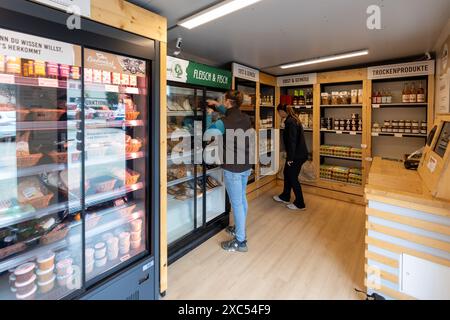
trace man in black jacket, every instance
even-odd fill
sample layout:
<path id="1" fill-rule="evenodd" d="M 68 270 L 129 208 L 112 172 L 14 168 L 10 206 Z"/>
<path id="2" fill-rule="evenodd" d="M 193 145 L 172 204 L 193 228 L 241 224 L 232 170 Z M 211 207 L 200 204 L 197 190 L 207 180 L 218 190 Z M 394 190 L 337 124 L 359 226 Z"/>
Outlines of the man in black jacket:
<path id="1" fill-rule="evenodd" d="M 303 125 L 291 106 L 279 105 L 277 109 L 279 114 L 282 119 L 285 119 L 285 128 L 283 134 L 283 138 L 287 156 L 286 163 L 284 169 L 284 189 L 282 195 L 273 197 L 275 201 L 287 204 L 287 207 L 292 210 L 306 210 L 306 208 L 299 178 L 302 166 L 308 160 L 308 149 L 305 141 Z M 291 194 L 292 188 L 294 190 L 295 198 L 294 203 L 290 204 Z"/>

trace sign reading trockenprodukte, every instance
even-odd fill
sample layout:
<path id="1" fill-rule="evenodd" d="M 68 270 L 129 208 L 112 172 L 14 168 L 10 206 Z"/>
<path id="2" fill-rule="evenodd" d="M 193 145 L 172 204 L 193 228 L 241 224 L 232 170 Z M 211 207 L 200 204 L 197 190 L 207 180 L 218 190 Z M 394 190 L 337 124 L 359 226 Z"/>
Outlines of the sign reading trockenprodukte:
<path id="1" fill-rule="evenodd" d="M 398 78 L 414 76 L 433 75 L 435 74 L 435 60 L 430 60 L 428 61 L 413 62 L 407 63 L 397 64 L 381 66 L 372 67 L 368 68 L 368 79 L 381 79 Z"/>
<path id="2" fill-rule="evenodd" d="M 177 58 L 171 57 L 167 57 L 167 80 L 172 81 L 185 83 L 228 90 L 231 89 L 232 79 L 232 75 L 230 71 L 225 70 Z"/>
<path id="3" fill-rule="evenodd" d="M 309 74 L 303 74 L 287 76 L 278 77 L 277 82 L 279 87 L 299 86 L 306 85 L 312 85 L 317 83 L 317 73 L 311 73 Z"/>

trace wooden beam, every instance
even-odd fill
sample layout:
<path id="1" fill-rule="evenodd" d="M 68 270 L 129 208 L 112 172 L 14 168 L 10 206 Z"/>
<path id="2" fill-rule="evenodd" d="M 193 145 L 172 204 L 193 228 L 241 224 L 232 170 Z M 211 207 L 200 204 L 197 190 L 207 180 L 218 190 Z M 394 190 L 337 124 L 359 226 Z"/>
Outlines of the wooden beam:
<path id="1" fill-rule="evenodd" d="M 91 19 L 98 22 L 111 26 L 152 39 L 167 43 L 167 19 L 150 11 L 123 0 L 91 0 Z"/>
<path id="2" fill-rule="evenodd" d="M 162 293 L 166 291 L 168 287 L 167 279 L 168 277 L 168 254 L 167 225 L 167 119 L 167 102 L 166 98 L 167 84 L 166 74 L 167 52 L 167 44 L 162 42 L 161 41 L 160 52 L 160 74 L 161 78 L 160 91 L 160 170 L 161 179 L 160 177 L 160 292 Z"/>
<path id="3" fill-rule="evenodd" d="M 370 208 L 366 208 L 366 213 L 367 215 L 402 224 L 417 228 L 450 236 L 450 227 L 445 225 L 441 224 L 432 223 L 427 221 L 417 219 L 389 213 L 374 209 Z"/>
<path id="4" fill-rule="evenodd" d="M 393 252 L 400 254 L 404 253 L 410 255 L 426 260 L 439 264 L 450 267 L 450 260 L 432 255 L 427 253 L 422 252 L 412 249 L 387 242 L 370 237 L 366 237 L 366 244 L 371 245 Z"/>

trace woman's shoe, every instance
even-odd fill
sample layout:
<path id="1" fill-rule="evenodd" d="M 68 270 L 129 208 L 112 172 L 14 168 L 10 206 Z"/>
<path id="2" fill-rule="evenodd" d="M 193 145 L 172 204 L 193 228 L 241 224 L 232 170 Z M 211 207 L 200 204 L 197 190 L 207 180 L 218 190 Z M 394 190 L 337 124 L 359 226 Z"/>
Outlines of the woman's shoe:
<path id="1" fill-rule="evenodd" d="M 289 204 L 289 202 L 283 200 L 278 196 L 274 196 L 273 199 L 275 202 L 286 204 Z"/>
<path id="2" fill-rule="evenodd" d="M 287 208 L 291 210 L 301 211 L 305 211 L 306 209 L 306 207 L 300 207 L 300 208 L 298 207 L 294 204 L 291 204 L 287 205 Z"/>
<path id="3" fill-rule="evenodd" d="M 221 245 L 222 249 L 229 252 L 241 252 L 243 253 L 248 252 L 247 241 L 241 242 L 235 239 L 232 239 L 234 240 L 222 242 Z"/>

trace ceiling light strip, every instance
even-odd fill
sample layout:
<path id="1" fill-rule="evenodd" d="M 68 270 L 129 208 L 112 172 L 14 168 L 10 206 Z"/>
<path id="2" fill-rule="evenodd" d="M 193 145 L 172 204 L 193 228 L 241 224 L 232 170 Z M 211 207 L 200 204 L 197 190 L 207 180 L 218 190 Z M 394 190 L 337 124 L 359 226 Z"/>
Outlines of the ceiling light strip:
<path id="1" fill-rule="evenodd" d="M 369 50 L 362 50 L 358 51 L 341 54 L 325 57 L 314 59 L 299 62 L 290 64 L 282 65 L 281 68 L 283 69 L 287 69 L 305 66 L 315 64 L 323 63 L 333 61 L 346 59 L 361 56 L 367 55 L 369 54 Z"/>
<path id="2" fill-rule="evenodd" d="M 234 12 L 246 7 L 254 4 L 263 0 L 226 0 L 199 13 L 178 22 L 178 26 L 179 25 L 188 29 L 192 29 L 209 22 L 217 19 Z"/>

